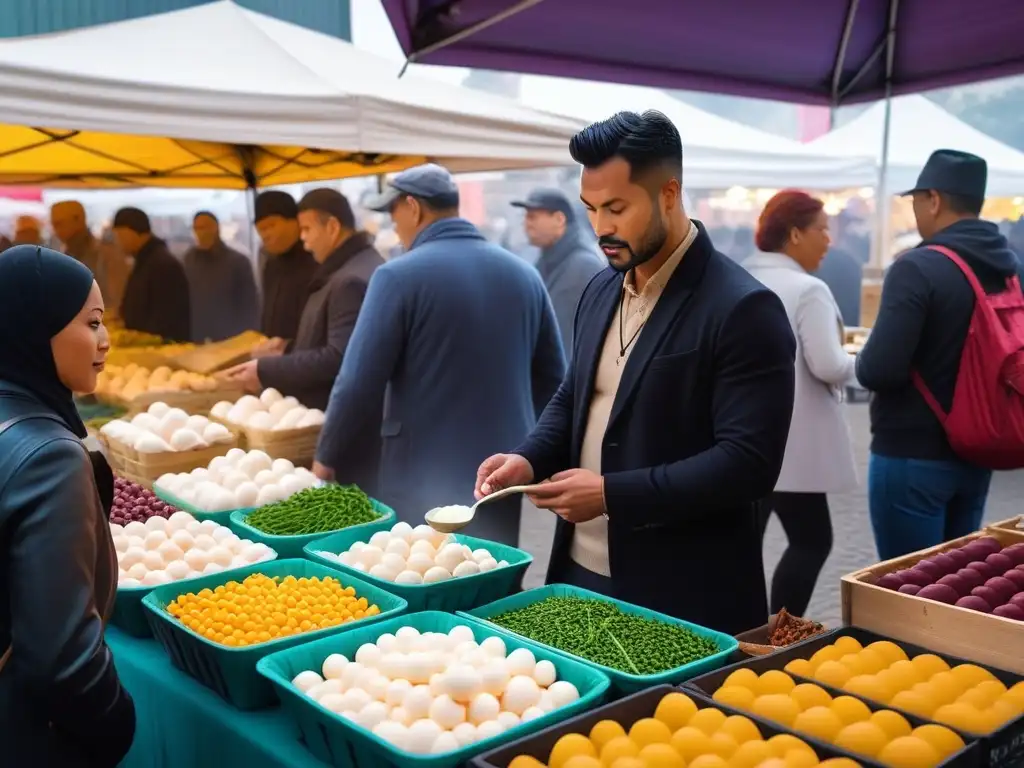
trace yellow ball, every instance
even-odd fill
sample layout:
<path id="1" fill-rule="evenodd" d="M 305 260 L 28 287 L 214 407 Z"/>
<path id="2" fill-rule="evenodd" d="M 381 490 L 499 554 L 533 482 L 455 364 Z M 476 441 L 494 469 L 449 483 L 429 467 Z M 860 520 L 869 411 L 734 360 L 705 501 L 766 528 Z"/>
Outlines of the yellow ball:
<path id="1" fill-rule="evenodd" d="M 919 726 L 913 730 L 912 735 L 927 742 L 944 758 L 948 758 L 965 747 L 965 743 L 961 737 L 953 731 L 941 725 L 929 723 Z"/>
<path id="2" fill-rule="evenodd" d="M 650 744 L 640 750 L 637 758 L 644 764 L 645 768 L 685 768 L 685 762 L 678 752 L 667 744 Z"/>
<path id="3" fill-rule="evenodd" d="M 750 710 L 757 696 L 751 689 L 736 685 L 720 687 L 713 695 L 713 700 L 723 705 L 730 706 L 744 710 Z"/>
<path id="4" fill-rule="evenodd" d="M 660 743 L 669 744 L 673 733 L 666 724 L 657 718 L 643 718 L 633 724 L 628 733 L 629 738 L 641 749 L 649 744 Z"/>
<path id="5" fill-rule="evenodd" d="M 829 706 L 832 700 L 832 696 L 818 685 L 811 683 L 803 683 L 795 687 L 789 694 L 792 699 L 797 702 L 802 711 L 815 706 Z"/>
<path id="6" fill-rule="evenodd" d="M 743 667 L 736 670 L 729 675 L 721 687 L 736 686 L 744 687 L 756 692 L 756 688 L 758 681 L 758 674 L 748 667 Z"/>
<path id="7" fill-rule="evenodd" d="M 913 736 L 907 736 L 897 738 L 889 742 L 880 752 L 877 757 L 878 761 L 891 768 L 931 768 L 939 764 L 942 759 L 939 753 L 927 742 L 920 738 Z"/>
<path id="8" fill-rule="evenodd" d="M 866 704 L 858 699 L 850 696 L 839 696 L 832 701 L 830 709 L 847 725 L 868 720 L 872 713 Z"/>
<path id="9" fill-rule="evenodd" d="M 662 697 L 655 710 L 654 717 L 667 725 L 672 732 L 686 725 L 697 710 L 697 706 L 686 694 L 679 692 L 672 692 Z"/>
<path id="10" fill-rule="evenodd" d="M 874 758 L 890 740 L 888 734 L 878 725 L 869 721 L 863 721 L 850 724 L 843 727 L 837 735 L 834 744 L 840 748 L 856 754 Z"/>
<path id="11" fill-rule="evenodd" d="M 868 721 L 880 726 L 886 733 L 890 739 L 910 735 L 912 730 L 909 722 L 900 714 L 891 710 L 886 709 L 873 712 Z"/>
<path id="12" fill-rule="evenodd" d="M 801 710 L 796 701 L 784 694 L 770 694 L 759 696 L 754 702 L 751 711 L 755 714 L 786 726 L 791 725 Z"/>
<path id="13" fill-rule="evenodd" d="M 602 720 L 594 725 L 590 732 L 589 737 L 599 754 L 604 745 L 613 739 L 627 736 L 626 732 L 619 722 L 611 720 Z"/>
<path id="14" fill-rule="evenodd" d="M 762 674 L 758 679 L 756 687 L 756 692 L 761 695 L 778 694 L 788 694 L 795 686 L 794 680 L 785 672 L 778 670 L 769 670 Z"/>
<path id="15" fill-rule="evenodd" d="M 551 751 L 548 761 L 549 768 L 566 768 L 569 759 L 577 756 L 598 757 L 597 750 L 588 738 L 580 734 L 572 733 L 561 736 Z"/>

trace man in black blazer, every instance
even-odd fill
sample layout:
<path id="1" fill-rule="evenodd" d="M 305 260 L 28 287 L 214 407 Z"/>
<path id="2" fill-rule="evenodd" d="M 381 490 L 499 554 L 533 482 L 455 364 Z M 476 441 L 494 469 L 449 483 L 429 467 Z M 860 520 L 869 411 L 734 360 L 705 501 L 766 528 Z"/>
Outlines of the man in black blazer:
<path id="1" fill-rule="evenodd" d="M 547 581 L 574 584 L 732 634 L 764 623 L 767 612 L 761 545 L 754 505 L 774 489 L 783 458 L 793 406 L 795 341 L 781 301 L 732 260 L 716 251 L 702 225 L 688 218 L 682 207 L 682 144 L 676 127 L 660 112 L 640 114 L 624 112 L 584 129 L 571 140 L 570 153 L 582 165 L 581 196 L 610 267 L 595 276 L 584 292 L 575 316 L 575 344 L 567 375 L 529 438 L 513 452 L 489 457 L 478 470 L 477 498 L 508 486 L 548 480 L 529 495 L 534 504 L 557 513 L 559 519 Z"/>

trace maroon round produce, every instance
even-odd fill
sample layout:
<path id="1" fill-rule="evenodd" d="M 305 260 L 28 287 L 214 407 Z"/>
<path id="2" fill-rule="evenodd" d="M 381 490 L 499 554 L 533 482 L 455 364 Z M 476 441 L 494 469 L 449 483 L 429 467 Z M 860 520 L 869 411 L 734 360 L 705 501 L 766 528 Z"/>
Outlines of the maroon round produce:
<path id="1" fill-rule="evenodd" d="M 991 554 L 992 550 L 988 547 L 978 541 L 974 541 L 964 546 L 961 551 L 970 556 L 972 561 L 983 561 L 988 554 Z"/>
<path id="2" fill-rule="evenodd" d="M 909 595 L 915 595 L 923 588 L 915 584 L 905 583 L 898 590 L 898 592 Z"/>
<path id="3" fill-rule="evenodd" d="M 985 536 L 972 543 L 985 546 L 989 553 L 998 552 L 1003 548 L 1002 544 L 997 538 L 990 536 Z"/>
<path id="4" fill-rule="evenodd" d="M 959 599 L 955 604 L 956 606 L 984 613 L 991 613 L 993 608 L 982 598 L 975 595 L 971 595 Z"/>
<path id="5" fill-rule="evenodd" d="M 922 588 L 917 594 L 918 597 L 948 604 L 953 605 L 960 599 L 960 595 L 951 586 L 936 583 Z"/>
<path id="6" fill-rule="evenodd" d="M 944 574 L 954 573 L 960 566 L 954 557 L 947 553 L 940 553 L 928 559 L 941 569 Z"/>
<path id="7" fill-rule="evenodd" d="M 948 557 L 953 560 L 955 565 L 959 568 L 965 567 L 974 559 L 962 549 L 953 549 L 941 554 Z"/>
<path id="8" fill-rule="evenodd" d="M 989 555 L 985 558 L 985 562 L 995 568 L 998 573 L 1002 573 L 1014 567 L 1014 563 L 1012 559 L 1006 555 L 1000 552 L 996 552 Z"/>
<path id="9" fill-rule="evenodd" d="M 1015 565 L 1019 565 L 1024 564 L 1024 543 L 1017 543 L 1019 544 L 1014 544 L 1002 550 L 1001 553 L 1005 555 L 1011 559 Z"/>
<path id="10" fill-rule="evenodd" d="M 1011 603 L 1002 605 L 993 609 L 992 613 L 1001 617 L 1018 621 L 1024 621 L 1024 609 L 1016 605 Z"/>
<path id="11" fill-rule="evenodd" d="M 999 595 L 998 605 L 1007 602 L 1018 590 L 1017 586 L 1011 581 L 1001 576 L 996 576 L 986 581 L 984 586 L 991 589 Z"/>
<path id="12" fill-rule="evenodd" d="M 904 584 L 912 584 L 923 587 L 933 583 L 932 577 L 925 572 L 913 569 L 906 569 L 895 574 L 902 580 Z"/>
<path id="13" fill-rule="evenodd" d="M 985 577 L 977 571 L 971 568 L 961 568 L 956 575 L 960 576 L 967 584 L 969 588 L 968 591 L 974 587 L 982 585 L 985 581 Z"/>
<path id="14" fill-rule="evenodd" d="M 1024 609 L 1024 592 L 1020 592 L 1010 598 L 1008 602 Z"/>
<path id="15" fill-rule="evenodd" d="M 891 590 L 898 590 L 903 584 L 902 579 L 894 573 L 888 573 L 880 577 L 876 583 L 877 586 Z"/>
<path id="16" fill-rule="evenodd" d="M 929 577 L 933 583 L 946 573 L 934 563 L 927 560 L 923 560 L 913 565 L 911 570 L 922 572 L 929 576 Z"/>
<path id="17" fill-rule="evenodd" d="M 940 578 L 935 585 L 944 585 L 949 587 L 955 591 L 958 596 L 964 596 L 970 593 L 970 590 L 977 584 L 968 584 L 959 574 L 947 574 Z"/>
<path id="18" fill-rule="evenodd" d="M 1007 571 L 1003 574 L 1003 578 L 1015 583 L 1017 592 L 1024 591 L 1024 571 L 1012 569 Z"/>
<path id="19" fill-rule="evenodd" d="M 999 592 L 985 585 L 972 588 L 971 595 L 982 598 L 989 606 L 993 607 L 1001 604 L 1005 601 L 1001 597 Z"/>
<path id="20" fill-rule="evenodd" d="M 986 562 L 978 560 L 970 562 L 967 567 L 976 571 L 986 580 L 1001 573 Z"/>
<path id="21" fill-rule="evenodd" d="M 178 510 L 157 498 L 153 492 L 133 482 L 117 477 L 115 481 L 115 496 L 110 515 L 110 523 L 122 525 L 135 521 L 144 523 L 151 517 L 158 516 L 166 518 Z"/>

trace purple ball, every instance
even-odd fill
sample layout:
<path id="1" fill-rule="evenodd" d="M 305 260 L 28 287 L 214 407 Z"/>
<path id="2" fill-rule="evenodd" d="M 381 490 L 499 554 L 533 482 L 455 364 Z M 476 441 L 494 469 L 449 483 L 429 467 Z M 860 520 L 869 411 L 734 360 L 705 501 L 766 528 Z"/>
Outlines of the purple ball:
<path id="1" fill-rule="evenodd" d="M 1006 579 L 1016 585 L 1016 592 L 1024 591 L 1024 571 L 1015 568 L 1005 572 L 1002 578 Z"/>
<path id="2" fill-rule="evenodd" d="M 927 560 L 923 560 L 912 566 L 911 570 L 918 571 L 925 574 L 934 582 L 946 573 L 934 563 Z"/>
<path id="3" fill-rule="evenodd" d="M 899 593 L 910 595 L 916 595 L 922 588 L 921 586 L 914 584 L 906 583 L 901 586 L 898 590 Z"/>
<path id="4" fill-rule="evenodd" d="M 968 586 L 971 589 L 984 583 L 985 577 L 977 571 L 971 568 L 961 568 L 956 575 L 960 576 Z"/>
<path id="5" fill-rule="evenodd" d="M 876 583 L 876 586 L 891 590 L 898 590 L 903 584 L 902 579 L 894 573 L 888 573 L 880 577 Z"/>
<path id="6" fill-rule="evenodd" d="M 1001 617 L 1018 621 L 1024 621 L 1024 609 L 1014 604 L 1010 603 L 1001 605 L 993 609 L 992 613 Z"/>
<path id="7" fill-rule="evenodd" d="M 961 548 L 941 553 L 952 559 L 958 568 L 962 568 L 967 566 L 971 562 L 973 558 Z"/>
<path id="8" fill-rule="evenodd" d="M 917 594 L 918 597 L 952 605 L 961 598 L 957 591 L 948 585 L 936 583 L 922 588 Z"/>
<path id="9" fill-rule="evenodd" d="M 1001 604 L 1004 602 L 999 592 L 986 585 L 982 585 L 971 590 L 971 595 L 983 599 L 989 606 L 993 607 Z"/>
<path id="10" fill-rule="evenodd" d="M 986 562 L 977 560 L 970 563 L 967 567 L 976 571 L 986 580 L 1002 572 L 997 572 L 995 568 Z"/>
<path id="11" fill-rule="evenodd" d="M 972 543 L 982 545 L 987 549 L 989 553 L 999 552 L 1003 547 L 1002 543 L 997 539 L 991 536 L 985 536 Z"/>
<path id="12" fill-rule="evenodd" d="M 989 554 L 984 561 L 997 570 L 997 572 L 1001 573 L 1014 567 L 1015 563 L 1010 557 L 1000 552 Z"/>
<path id="13" fill-rule="evenodd" d="M 904 584 L 912 584 L 923 587 L 933 583 L 932 577 L 923 571 L 912 569 L 898 571 L 896 575 L 901 579 Z"/>
<path id="14" fill-rule="evenodd" d="M 930 558 L 931 563 L 932 562 L 942 570 L 944 574 L 954 573 L 960 566 L 957 563 L 955 558 L 946 553 L 940 553 Z"/>
<path id="15" fill-rule="evenodd" d="M 937 581 L 935 585 L 944 585 L 949 587 L 955 591 L 959 597 L 969 594 L 974 585 L 969 585 L 959 574 L 946 574 Z"/>
<path id="16" fill-rule="evenodd" d="M 1016 605 L 1019 607 L 1024 608 L 1024 591 L 1018 593 L 1009 599 L 1008 603 Z"/>
<path id="17" fill-rule="evenodd" d="M 955 604 L 956 606 L 984 613 L 991 613 L 993 608 L 983 599 L 975 595 L 971 595 L 959 599 Z"/>
<path id="18" fill-rule="evenodd" d="M 992 590 L 999 596 L 998 603 L 1002 604 L 1008 601 L 1018 590 L 1017 585 L 1013 582 L 1001 576 L 997 576 L 987 580 L 984 586 Z"/>

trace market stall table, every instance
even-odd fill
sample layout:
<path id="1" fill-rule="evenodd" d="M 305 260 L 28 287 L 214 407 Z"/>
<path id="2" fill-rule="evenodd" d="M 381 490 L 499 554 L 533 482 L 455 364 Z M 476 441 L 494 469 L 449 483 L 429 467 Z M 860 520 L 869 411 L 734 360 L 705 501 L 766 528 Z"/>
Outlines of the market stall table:
<path id="1" fill-rule="evenodd" d="M 134 698 L 137 714 L 137 728 L 133 747 L 121 766 L 125 768 L 178 768 L 182 766 L 228 768 L 243 766 L 247 768 L 323 768 L 324 764 L 307 751 L 299 739 L 299 731 L 279 707 L 255 712 L 241 712 L 175 667 L 156 641 L 133 638 L 114 628 L 108 628 L 106 635 L 122 682 Z"/>

